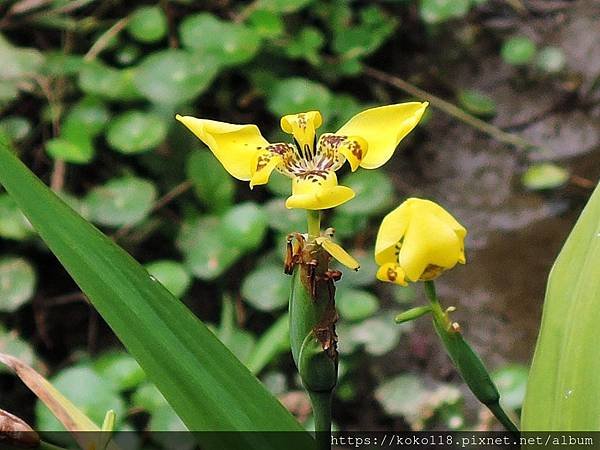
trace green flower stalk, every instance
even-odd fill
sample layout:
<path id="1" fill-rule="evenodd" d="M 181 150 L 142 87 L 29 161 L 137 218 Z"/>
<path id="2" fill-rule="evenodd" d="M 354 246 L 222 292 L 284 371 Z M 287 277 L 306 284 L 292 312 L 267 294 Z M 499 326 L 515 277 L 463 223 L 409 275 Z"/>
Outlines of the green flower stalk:
<path id="1" fill-rule="evenodd" d="M 476 398 L 485 404 L 506 429 L 513 432 L 519 431 L 500 405 L 500 395 L 481 359 L 464 339 L 457 323 L 450 320 L 449 313 L 455 310 L 454 306 L 443 310 L 437 297 L 433 280 L 459 263 L 465 265 L 464 241 L 467 231 L 459 222 L 440 206 L 428 200 L 413 198 L 407 200 L 384 218 L 378 233 L 375 249 L 375 259 L 379 266 L 377 279 L 405 286 L 410 282 L 423 281 L 430 304 L 403 312 L 396 317 L 396 322 L 401 323 L 416 319 L 428 313 L 432 314 L 434 327 L 455 367 Z"/>
<path id="2" fill-rule="evenodd" d="M 434 327 L 452 361 L 461 377 L 478 400 L 486 406 L 506 429 L 514 433 L 519 431 L 500 405 L 500 395 L 485 366 L 481 359 L 464 339 L 461 333 L 459 323 L 451 321 L 448 315 L 448 311 L 443 311 L 436 294 L 435 286 L 433 281 L 425 281 L 425 291 L 431 306 Z"/>
<path id="3" fill-rule="evenodd" d="M 358 269 L 358 263 L 340 247 L 333 243 L 329 237 L 321 236 L 319 212 L 308 211 L 308 227 L 309 231 L 307 235 L 295 234 L 289 236 L 285 268 L 285 272 L 292 275 L 292 279 L 289 303 L 290 341 L 293 358 L 303 383 L 310 397 L 313 409 L 318 442 L 321 449 L 330 449 L 331 415 L 331 406 L 333 391 L 337 382 L 338 358 L 335 324 L 338 318 L 335 306 L 335 282 L 341 278 L 341 272 L 329 269 L 332 256 L 326 247 L 354 269 Z"/>

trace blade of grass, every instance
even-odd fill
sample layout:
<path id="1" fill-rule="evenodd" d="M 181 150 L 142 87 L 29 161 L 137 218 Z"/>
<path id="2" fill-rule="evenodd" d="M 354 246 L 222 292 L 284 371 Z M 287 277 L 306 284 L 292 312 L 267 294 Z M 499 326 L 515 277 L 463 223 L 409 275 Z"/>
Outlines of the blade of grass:
<path id="1" fill-rule="evenodd" d="M 12 153 L 6 137 L 0 135 L 0 182 L 14 199 L 43 239 L 133 356 L 137 359 L 149 378 L 154 382 L 190 430 L 197 431 L 277 431 L 296 432 L 296 439 L 288 439 L 286 447 L 303 449 L 311 447 L 313 440 L 290 414 L 266 389 L 192 313 L 127 253 L 81 217 L 54 194 Z M 207 448 L 243 448 L 262 449 L 275 448 L 264 433 L 225 433 L 221 435 L 201 433 L 196 435 Z"/>
<path id="2" fill-rule="evenodd" d="M 579 431 L 600 430 L 600 359 L 598 355 L 598 325 L 600 321 L 600 184 L 595 190 L 556 260 L 548 281 L 541 328 L 529 376 L 522 416 L 522 427 L 524 431 Z"/>

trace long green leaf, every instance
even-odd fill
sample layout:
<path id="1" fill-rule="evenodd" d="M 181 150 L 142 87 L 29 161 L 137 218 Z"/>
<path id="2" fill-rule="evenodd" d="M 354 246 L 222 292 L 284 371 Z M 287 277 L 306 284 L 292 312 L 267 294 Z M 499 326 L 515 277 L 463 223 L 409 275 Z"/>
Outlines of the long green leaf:
<path id="1" fill-rule="evenodd" d="M 549 277 L 540 332 L 529 377 L 526 396 L 523 408 L 522 429 L 526 431 L 577 431 L 600 430 L 600 358 L 598 354 L 600 319 L 600 187 L 598 185 L 559 255 Z"/>
<path id="2" fill-rule="evenodd" d="M 296 438 L 288 441 L 288 447 L 309 448 L 313 440 L 289 413 L 264 387 L 186 307 L 155 280 L 129 255 L 65 204 L 15 157 L 5 139 L 0 135 L 0 182 L 15 200 L 43 239 L 127 348 L 138 361 L 148 376 L 157 386 L 190 430 L 229 431 L 298 431 Z M 208 448 L 232 448 L 240 438 L 247 441 L 243 447 L 261 449 L 274 448 L 272 443 L 264 442 L 265 434 L 246 433 L 237 435 L 227 433 L 220 437 L 221 443 L 211 434 L 198 434 Z M 232 440 L 228 447 L 227 438 Z"/>

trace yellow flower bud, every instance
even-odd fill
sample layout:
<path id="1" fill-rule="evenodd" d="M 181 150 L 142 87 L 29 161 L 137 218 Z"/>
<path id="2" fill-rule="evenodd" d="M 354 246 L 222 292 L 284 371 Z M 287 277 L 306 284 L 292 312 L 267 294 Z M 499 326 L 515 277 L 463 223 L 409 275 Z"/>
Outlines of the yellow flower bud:
<path id="1" fill-rule="evenodd" d="M 452 268 L 458 263 L 465 264 L 464 239 L 467 233 L 466 229 L 460 224 L 442 207 L 431 201 L 411 197 L 390 213 L 383 219 L 378 234 L 375 249 L 375 260 L 380 267 L 376 275 L 379 280 L 405 285 L 407 281 L 423 281 L 435 279 L 444 271 Z"/>

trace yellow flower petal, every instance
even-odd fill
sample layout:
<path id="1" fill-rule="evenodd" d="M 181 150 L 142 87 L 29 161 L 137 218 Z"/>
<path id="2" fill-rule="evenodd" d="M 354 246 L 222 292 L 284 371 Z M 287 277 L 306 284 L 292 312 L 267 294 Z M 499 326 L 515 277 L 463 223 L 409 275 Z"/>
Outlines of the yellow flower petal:
<path id="1" fill-rule="evenodd" d="M 335 171 L 324 172 L 324 177 L 312 174 L 306 177 L 300 178 L 294 178 L 292 184 L 292 195 L 286 201 L 286 208 L 298 208 L 310 210 L 318 210 L 332 208 L 340 205 L 353 198 L 355 194 L 350 188 L 338 185 Z"/>
<path id="2" fill-rule="evenodd" d="M 246 181 L 251 179 L 253 167 L 257 151 L 269 145 L 268 141 L 262 136 L 258 128 L 254 125 L 239 125 L 209 120 L 195 118 L 190 116 L 183 116 L 177 115 L 176 118 L 181 122 L 206 144 L 224 167 L 235 178 Z"/>
<path id="3" fill-rule="evenodd" d="M 368 144 L 368 153 L 361 163 L 361 168 L 374 169 L 386 163 L 392 156 L 398 144 L 418 123 L 429 103 L 410 102 L 379 107 L 366 110 L 356 115 L 334 134 L 350 136 L 361 136 Z"/>
<path id="4" fill-rule="evenodd" d="M 359 167 L 361 162 L 367 153 L 368 149 L 368 143 L 361 136 L 342 136 L 328 133 L 320 136 L 318 144 L 318 154 L 325 155 L 333 160 L 337 161 L 339 154 L 343 155 L 345 160 L 348 161 L 353 172 Z M 334 170 L 336 170 L 342 165 L 343 159 L 335 166 Z"/>
<path id="5" fill-rule="evenodd" d="M 448 269 L 452 268 L 457 263 L 461 247 L 461 241 L 454 231 L 433 215 L 424 215 L 416 213 L 410 222 L 403 240 L 399 255 L 399 263 L 404 270 L 408 279 L 415 281 L 419 280 L 428 267 L 432 265 Z"/>
<path id="6" fill-rule="evenodd" d="M 386 282 L 391 282 L 403 286 L 407 286 L 408 284 L 405 279 L 405 275 L 403 270 L 398 264 L 392 263 L 388 263 L 379 267 L 376 275 L 378 280 Z"/>
<path id="7" fill-rule="evenodd" d="M 301 153 L 308 155 L 310 152 L 314 151 L 314 147 L 316 134 L 316 129 L 322 125 L 322 117 L 319 111 L 311 111 L 303 113 L 283 116 L 280 123 L 282 129 L 285 133 L 292 134 L 299 145 Z"/>
<path id="8" fill-rule="evenodd" d="M 392 261 L 391 256 L 397 253 L 397 245 L 404 235 L 406 231 L 411 215 L 410 207 L 407 201 L 402 204 L 385 216 L 380 226 L 376 240 L 375 249 L 375 257 L 377 264 L 384 264 Z M 397 262 L 397 256 L 392 260 Z"/>
<path id="9" fill-rule="evenodd" d="M 283 159 L 280 155 L 267 150 L 261 150 L 255 153 L 255 159 L 252 165 L 252 172 L 250 182 L 250 187 L 251 189 L 256 185 L 262 185 L 267 183 L 273 170 L 281 163 Z"/>
<path id="10" fill-rule="evenodd" d="M 360 265 L 358 261 L 348 253 L 338 244 L 334 242 L 330 239 L 326 237 L 319 237 L 315 240 L 318 245 L 323 247 L 331 256 L 342 264 L 351 269 L 356 271 L 360 269 Z"/>

